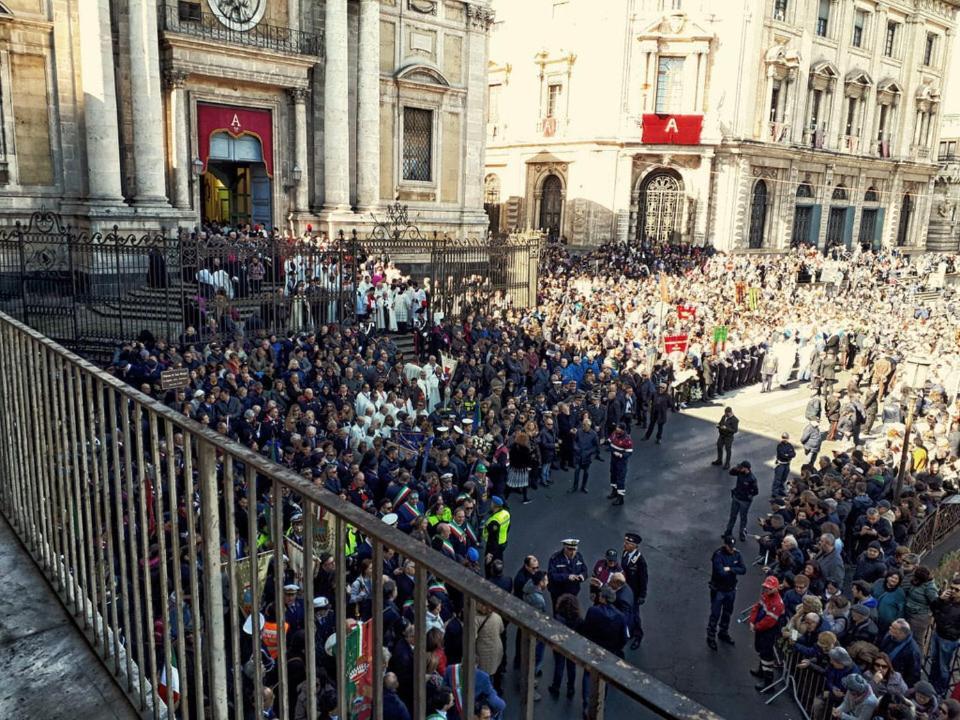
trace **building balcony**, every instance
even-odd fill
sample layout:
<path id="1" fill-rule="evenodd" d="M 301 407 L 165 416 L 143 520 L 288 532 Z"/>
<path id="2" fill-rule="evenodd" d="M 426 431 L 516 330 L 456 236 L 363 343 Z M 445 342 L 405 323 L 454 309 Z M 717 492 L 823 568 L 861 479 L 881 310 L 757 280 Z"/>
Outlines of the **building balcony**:
<path id="1" fill-rule="evenodd" d="M 843 135 L 841 138 L 840 149 L 844 152 L 852 154 L 857 154 L 860 148 L 860 137 L 857 135 Z"/>
<path id="2" fill-rule="evenodd" d="M 791 125 L 788 123 L 772 121 L 768 123 L 767 134 L 767 141 L 780 144 L 790 144 L 790 133 Z"/>
<path id="3" fill-rule="evenodd" d="M 300 55 L 319 55 L 321 50 L 321 38 L 318 34 L 305 32 L 285 27 L 272 26 L 262 23 L 247 31 L 238 31 L 225 26 L 217 17 L 205 9 L 205 5 L 191 2 L 180 2 L 175 4 L 164 4 L 159 9 L 159 25 L 162 32 L 188 36 L 213 43 L 239 45 L 280 53 Z"/>

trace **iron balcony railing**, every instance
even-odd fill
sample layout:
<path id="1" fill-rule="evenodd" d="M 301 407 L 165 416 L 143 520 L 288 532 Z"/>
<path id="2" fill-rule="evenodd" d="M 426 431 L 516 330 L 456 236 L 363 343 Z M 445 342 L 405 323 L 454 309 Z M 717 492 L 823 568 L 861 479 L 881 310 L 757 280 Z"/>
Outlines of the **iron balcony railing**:
<path id="1" fill-rule="evenodd" d="M 187 35 L 214 42 L 241 45 L 282 53 L 306 55 L 321 55 L 321 38 L 318 34 L 261 23 L 247 31 L 234 30 L 224 25 L 217 17 L 207 10 L 199 3 L 184 3 L 165 3 L 158 7 L 160 29 L 165 32 Z"/>
<path id="2" fill-rule="evenodd" d="M 347 595 L 347 536 L 357 532 L 368 540 L 374 568 L 382 568 L 385 553 L 392 551 L 415 564 L 413 614 L 417 640 L 413 655 L 413 718 L 425 718 L 427 653 L 424 638 L 429 580 L 441 580 L 451 592 L 461 593 L 463 628 L 475 628 L 477 613 L 490 606 L 519 631 L 522 650 L 520 718 L 535 718 L 535 647 L 539 640 L 569 658 L 591 679 L 587 717 L 603 719 L 606 689 L 612 687 L 662 719 L 719 720 L 718 716 L 487 582 L 475 574 L 324 489 L 149 398 L 3 313 L 0 318 L 0 475 L 0 508 L 98 653 L 144 717 L 213 718 L 263 717 L 263 705 L 275 699 L 281 720 L 293 717 L 294 681 L 287 672 L 291 652 L 302 653 L 304 688 L 316 688 L 318 676 L 335 678 L 337 717 L 348 718 L 348 678 L 367 677 L 372 720 L 382 718 L 384 662 L 382 651 L 385 577 L 373 572 L 370 619 L 364 627 L 373 640 L 367 655 L 348 661 L 345 646 L 355 609 Z M 256 620 L 265 593 L 279 600 L 292 574 L 310 603 L 319 576 L 332 588 L 337 643 L 329 674 L 318 671 L 314 613 L 305 612 L 304 645 L 291 646 L 283 623 L 270 629 Z M 474 707 L 477 646 L 476 632 L 463 632 L 463 708 Z M 283 504 L 294 498 L 302 509 L 304 548 L 285 537 Z M 315 553 L 322 545 L 334 556 L 335 569 L 322 577 Z M 318 692 L 300 693 L 308 718 L 318 718 Z"/>

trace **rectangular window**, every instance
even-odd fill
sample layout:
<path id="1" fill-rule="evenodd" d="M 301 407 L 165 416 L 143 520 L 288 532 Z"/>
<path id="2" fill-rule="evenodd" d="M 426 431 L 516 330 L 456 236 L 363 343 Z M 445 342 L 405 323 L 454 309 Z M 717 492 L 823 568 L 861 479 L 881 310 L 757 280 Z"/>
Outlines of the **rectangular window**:
<path id="1" fill-rule="evenodd" d="M 550 84 L 548 87 L 547 106 L 546 111 L 546 117 L 551 118 L 557 117 L 560 97 L 562 90 L 562 84 Z"/>
<path id="2" fill-rule="evenodd" d="M 655 112 L 659 114 L 667 114 L 681 111 L 682 86 L 682 77 L 684 65 L 684 57 L 659 57 L 658 62 L 658 71 L 655 106 Z"/>
<path id="3" fill-rule="evenodd" d="M 861 48 L 864 46 L 864 37 L 867 19 L 867 11 L 858 9 L 855 12 L 853 28 L 853 33 L 851 43 L 854 47 Z"/>
<path id="4" fill-rule="evenodd" d="M 857 99 L 852 97 L 848 98 L 848 103 L 846 123 L 846 135 L 851 136 L 857 134 L 855 125 L 856 115 L 856 107 Z"/>
<path id="5" fill-rule="evenodd" d="M 831 0 L 820 0 L 819 5 L 816 26 L 816 34 L 821 37 L 827 37 L 828 35 L 830 14 Z"/>
<path id="6" fill-rule="evenodd" d="M 429 182 L 432 178 L 433 111 L 417 108 L 405 107 L 403 118 L 403 180 L 410 181 Z"/>
<path id="7" fill-rule="evenodd" d="M 887 57 L 894 57 L 896 49 L 899 24 L 891 21 L 887 25 L 884 47 L 884 55 Z"/>
<path id="8" fill-rule="evenodd" d="M 882 142 L 885 139 L 887 122 L 889 110 L 889 106 L 886 104 L 879 105 L 878 135 L 877 138 L 878 142 Z"/>
<path id="9" fill-rule="evenodd" d="M 782 22 L 786 20 L 786 15 L 788 7 L 788 0 L 775 0 L 773 14 L 773 19 Z"/>
<path id="10" fill-rule="evenodd" d="M 931 66 L 934 64 L 936 56 L 936 44 L 937 36 L 933 33 L 927 33 L 925 43 L 923 64 L 926 66 Z"/>
<path id="11" fill-rule="evenodd" d="M 779 103 L 782 86 L 781 81 L 774 80 L 772 89 L 771 100 L 769 111 L 769 118 L 770 122 L 778 122 L 778 113 Z"/>
<path id="12" fill-rule="evenodd" d="M 180 21 L 196 22 L 201 20 L 201 16 L 202 12 L 200 3 L 195 0 L 180 0 L 178 3 L 178 17 Z"/>

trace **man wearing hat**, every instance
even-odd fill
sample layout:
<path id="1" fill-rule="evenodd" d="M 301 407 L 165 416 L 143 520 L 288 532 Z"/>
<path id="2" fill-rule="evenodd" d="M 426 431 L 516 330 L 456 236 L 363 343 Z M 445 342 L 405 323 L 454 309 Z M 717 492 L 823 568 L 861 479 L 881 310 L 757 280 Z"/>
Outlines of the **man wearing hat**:
<path id="1" fill-rule="evenodd" d="M 620 658 L 624 657 L 623 648 L 627 633 L 626 621 L 622 613 L 613 606 L 616 601 L 616 592 L 609 586 L 604 586 L 600 591 L 597 601 L 587 612 L 579 631 L 584 636 Z M 585 711 L 590 696 L 589 681 L 589 674 L 584 674 L 582 685 L 583 706 Z"/>
<path id="2" fill-rule="evenodd" d="M 786 482 L 789 477 L 791 462 L 796 455 L 795 449 L 790 441 L 789 433 L 785 432 L 781 435 L 781 439 L 776 448 L 776 454 L 773 484 L 771 494 L 772 497 L 783 497 L 786 493 Z"/>
<path id="3" fill-rule="evenodd" d="M 724 469 L 728 469 L 729 467 L 734 437 L 739 428 L 739 420 L 734 414 L 732 408 L 728 406 L 724 410 L 724 412 L 717 425 L 718 433 L 717 446 L 717 458 L 711 465 L 718 466 L 722 464 Z"/>
<path id="4" fill-rule="evenodd" d="M 644 636 L 639 607 L 645 603 L 648 589 L 648 570 L 646 561 L 639 548 L 642 538 L 637 532 L 628 532 L 624 534 L 623 550 L 620 562 L 625 579 L 632 592 L 632 607 L 630 632 L 632 637 L 630 649 L 637 649 Z"/>
<path id="5" fill-rule="evenodd" d="M 843 678 L 842 685 L 846 691 L 843 700 L 834 712 L 834 717 L 844 720 L 856 720 L 860 718 L 874 718 L 874 712 L 879 702 L 866 678 L 862 675 L 857 673 L 850 673 Z"/>
<path id="6" fill-rule="evenodd" d="M 750 626 L 754 633 L 754 646 L 760 660 L 759 667 L 750 673 L 761 680 L 756 688 L 763 689 L 773 681 L 776 660 L 774 647 L 779 631 L 779 622 L 784 613 L 784 606 L 779 591 L 779 580 L 774 576 L 768 576 L 763 582 L 759 601 L 751 608 L 748 619 Z"/>
<path id="7" fill-rule="evenodd" d="M 624 504 L 626 478 L 629 459 L 633 451 L 633 444 L 624 424 L 619 423 L 609 438 L 609 446 L 611 454 L 610 479 L 611 491 L 607 498 L 615 500 L 612 504 L 616 506 Z"/>
<path id="8" fill-rule="evenodd" d="M 294 582 L 284 585 L 285 620 L 292 630 L 302 629 L 305 621 L 305 612 L 303 600 L 299 595 L 300 590 L 300 586 Z"/>
<path id="9" fill-rule="evenodd" d="M 579 539 L 568 538 L 562 541 L 562 549 L 554 553 L 551 557 L 548 564 L 549 586 L 554 611 L 559 597 L 568 593 L 578 597 L 581 585 L 588 576 L 588 570 L 582 555 L 578 549 Z"/>
<path id="10" fill-rule="evenodd" d="M 511 515 L 506 508 L 503 499 L 495 495 L 491 499 L 491 514 L 484 525 L 483 534 L 483 540 L 485 544 L 485 561 L 486 575 L 489 576 L 492 562 L 498 559 L 502 561 L 505 549 L 508 542 Z"/>
<path id="11" fill-rule="evenodd" d="M 717 629 L 719 624 L 719 640 L 732 646 L 736 644 L 729 634 L 729 624 L 735 601 L 738 576 L 746 574 L 746 568 L 740 553 L 735 547 L 735 538 L 730 534 L 723 534 L 723 545 L 714 552 L 711 560 L 710 599 L 711 610 L 707 627 L 707 644 L 712 650 L 717 651 Z"/>

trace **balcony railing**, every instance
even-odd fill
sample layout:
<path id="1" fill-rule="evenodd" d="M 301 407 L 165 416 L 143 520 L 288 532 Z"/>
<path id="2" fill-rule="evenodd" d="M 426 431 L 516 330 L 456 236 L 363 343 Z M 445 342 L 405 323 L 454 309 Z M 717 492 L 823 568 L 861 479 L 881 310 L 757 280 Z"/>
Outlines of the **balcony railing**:
<path id="1" fill-rule="evenodd" d="M 317 703 L 335 693 L 337 716 L 347 719 L 352 699 L 368 698 L 374 719 L 383 707 L 385 589 L 396 583 L 374 571 L 365 609 L 348 597 L 348 535 L 354 548 L 365 538 L 374 568 L 381 568 L 389 551 L 415 563 L 412 614 L 416 638 L 410 670 L 413 718 L 425 718 L 427 651 L 425 645 L 427 598 L 437 581 L 463 597 L 462 707 L 473 708 L 476 695 L 477 616 L 491 607 L 520 633 L 522 688 L 515 717 L 533 718 L 535 696 L 535 648 L 538 640 L 573 661 L 591 681 L 586 718 L 603 719 L 606 689 L 611 686 L 646 709 L 644 716 L 681 720 L 720 720 L 718 716 L 463 567 L 340 497 L 137 391 L 8 316 L 0 313 L 0 454 L 0 508 L 98 654 L 144 717 L 213 718 L 264 717 L 264 704 L 276 698 L 279 719 L 291 718 L 294 678 L 288 676 L 288 659 L 296 652 L 285 625 L 261 616 L 284 597 L 284 585 L 299 582 L 307 606 L 300 648 L 305 691 L 306 717 L 319 717 Z M 333 609 L 334 657 L 317 648 L 317 621 L 311 604 L 321 578 Z M 288 536 L 293 527 L 289 503 L 298 505 L 303 524 L 299 545 Z M 321 550 L 331 554 L 335 568 L 320 569 L 317 557 Z M 336 672 L 318 672 L 317 657 L 336 666 Z M 269 563 L 279 571 L 261 573 Z"/>
<path id="2" fill-rule="evenodd" d="M 781 143 L 788 144 L 790 140 L 790 123 L 772 121 L 768 123 L 768 141 L 775 143 Z"/>
<path id="3" fill-rule="evenodd" d="M 158 8 L 160 29 L 165 32 L 186 35 L 213 42 L 247 46 L 280 53 L 307 55 L 319 55 L 321 50 L 321 38 L 318 34 L 260 23 L 249 31 L 238 31 L 225 26 L 211 13 L 198 4 L 189 6 L 189 12 L 185 12 L 181 4 L 169 4 L 165 3 Z"/>

